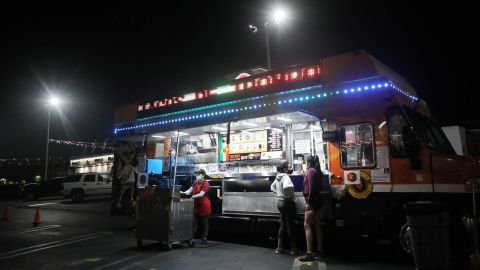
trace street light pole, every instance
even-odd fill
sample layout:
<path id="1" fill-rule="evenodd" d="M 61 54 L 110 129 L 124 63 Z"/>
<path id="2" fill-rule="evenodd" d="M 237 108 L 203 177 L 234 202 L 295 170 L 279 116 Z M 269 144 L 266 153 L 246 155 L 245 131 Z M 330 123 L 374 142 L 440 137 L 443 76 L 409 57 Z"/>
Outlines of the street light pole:
<path id="1" fill-rule="evenodd" d="M 44 181 L 46 181 L 48 176 L 48 166 L 49 146 L 49 142 L 50 124 L 51 112 L 52 108 L 56 107 L 60 102 L 59 98 L 52 96 L 47 103 L 48 111 L 47 129 L 46 144 L 45 165 L 45 172 L 44 177 L 45 175 Z"/>
<path id="2" fill-rule="evenodd" d="M 264 23 L 264 28 L 262 29 L 257 28 L 255 25 L 249 25 L 249 28 L 253 31 L 251 32 L 255 33 L 259 31 L 265 31 L 266 55 L 267 61 L 267 67 L 270 72 L 271 68 L 270 54 L 269 41 L 269 27 L 270 27 L 272 23 L 277 25 L 281 23 L 287 18 L 287 13 L 282 9 L 276 9 L 272 14 L 271 18 Z"/>
<path id="3" fill-rule="evenodd" d="M 265 24 L 265 31 L 266 47 L 267 63 L 268 71 L 272 70 L 271 69 L 270 55 L 269 40 L 269 26 L 268 22 L 266 23 Z"/>
<path id="4" fill-rule="evenodd" d="M 48 106 L 48 113 L 47 128 L 46 147 L 45 164 L 45 168 L 44 181 L 48 180 L 47 179 L 48 173 L 48 164 L 49 146 L 49 135 L 50 123 L 50 119 L 52 106 L 50 103 Z"/>

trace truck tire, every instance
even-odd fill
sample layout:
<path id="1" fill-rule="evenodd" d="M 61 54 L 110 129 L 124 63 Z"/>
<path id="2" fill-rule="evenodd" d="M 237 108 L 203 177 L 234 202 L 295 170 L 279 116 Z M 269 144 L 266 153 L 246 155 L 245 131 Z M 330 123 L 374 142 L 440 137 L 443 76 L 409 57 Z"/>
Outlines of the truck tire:
<path id="1" fill-rule="evenodd" d="M 80 202 L 82 201 L 84 197 L 84 193 L 83 190 L 80 190 L 76 189 L 78 190 L 73 190 L 71 193 L 71 198 L 73 202 Z"/>
<path id="2" fill-rule="evenodd" d="M 409 251 L 410 240 L 408 231 L 410 228 L 406 226 L 407 221 L 405 212 L 401 206 L 397 206 L 390 209 L 384 219 L 385 223 L 383 225 L 387 228 L 386 233 L 387 238 L 391 244 L 390 249 L 390 255 L 394 261 L 399 262 L 412 262 L 413 260 L 412 254 Z"/>
<path id="3" fill-rule="evenodd" d="M 410 228 L 407 223 L 401 227 L 399 234 L 399 241 L 402 248 L 407 254 L 412 255 L 413 253 L 412 240 L 410 234 Z"/>

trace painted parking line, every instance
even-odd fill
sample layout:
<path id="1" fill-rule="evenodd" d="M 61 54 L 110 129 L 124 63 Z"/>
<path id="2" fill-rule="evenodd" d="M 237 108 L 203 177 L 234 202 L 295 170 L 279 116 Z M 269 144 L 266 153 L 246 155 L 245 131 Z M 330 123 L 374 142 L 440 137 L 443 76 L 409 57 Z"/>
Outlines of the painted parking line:
<path id="1" fill-rule="evenodd" d="M 302 262 L 297 259 L 295 259 L 292 266 L 292 270 L 299 270 L 303 269 L 308 270 L 312 269 L 313 270 L 326 270 L 327 268 L 326 262 L 318 261 Z"/>
<path id="2" fill-rule="evenodd" d="M 143 254 L 137 254 L 132 256 L 131 256 L 118 260 L 112 262 L 98 267 L 93 269 L 94 270 L 99 270 L 116 265 L 121 263 L 132 259 L 141 255 Z"/>
<path id="3" fill-rule="evenodd" d="M 5 252 L 0 254 L 0 260 L 2 260 L 20 256 L 52 248 L 66 245 L 76 243 L 83 241 L 92 239 L 102 237 L 113 234 L 114 233 L 108 232 L 97 232 L 99 233 L 87 234 L 65 239 L 51 242 L 42 244 Z"/>
<path id="4" fill-rule="evenodd" d="M 32 232 L 45 230 L 57 228 L 62 226 L 60 225 L 47 225 L 45 226 L 37 227 L 33 228 L 23 229 L 24 230 L 11 231 L 0 233 L 0 237 L 9 235 L 14 234 L 27 233 Z"/>
<path id="5" fill-rule="evenodd" d="M 30 207 L 42 206 L 46 205 L 57 204 L 57 202 L 51 202 L 49 203 L 43 203 L 37 204 L 27 205 Z"/>
<path id="6" fill-rule="evenodd" d="M 125 270 L 129 269 L 133 267 L 135 267 L 147 262 L 147 261 L 152 260 L 165 255 L 171 252 L 172 251 L 167 251 L 145 259 L 143 259 L 134 263 L 130 264 L 116 270 Z"/>

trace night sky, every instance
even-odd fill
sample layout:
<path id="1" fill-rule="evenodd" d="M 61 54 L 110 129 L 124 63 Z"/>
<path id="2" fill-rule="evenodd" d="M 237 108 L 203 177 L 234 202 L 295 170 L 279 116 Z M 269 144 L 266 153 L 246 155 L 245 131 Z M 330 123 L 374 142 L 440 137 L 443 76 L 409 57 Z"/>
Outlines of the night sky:
<path id="1" fill-rule="evenodd" d="M 49 4 L 42 1 L 0 7 L 0 158 L 43 157 L 45 147 L 47 115 L 44 100 L 49 91 L 69 101 L 62 105 L 62 111 L 52 113 L 51 138 L 68 140 L 101 142 L 112 136 L 113 107 L 152 97 L 167 97 L 201 88 L 221 85 L 225 75 L 249 67 L 265 65 L 264 34 L 251 34 L 248 24 L 263 24 L 269 11 L 281 1 L 174 1 L 160 1 L 156 4 L 142 4 L 132 1 L 90 5 L 86 2 Z M 479 31 L 474 28 L 474 8 L 441 2 L 405 1 L 284 1 L 283 5 L 291 10 L 291 17 L 287 24 L 271 30 L 271 56 L 273 68 L 294 64 L 361 49 L 367 51 L 408 80 L 418 92 L 419 96 L 428 102 L 433 113 L 441 125 L 461 124 L 478 127 L 479 119 L 473 94 L 476 89 L 473 76 L 467 75 L 469 66 L 476 66 L 473 59 L 476 54 L 474 36 Z"/>

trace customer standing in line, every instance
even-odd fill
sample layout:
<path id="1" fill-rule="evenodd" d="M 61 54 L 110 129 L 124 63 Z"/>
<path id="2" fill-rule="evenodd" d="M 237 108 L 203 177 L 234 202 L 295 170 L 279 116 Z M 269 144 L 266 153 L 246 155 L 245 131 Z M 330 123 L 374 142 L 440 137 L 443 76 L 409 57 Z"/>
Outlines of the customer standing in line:
<path id="1" fill-rule="evenodd" d="M 318 157 L 316 156 L 310 156 L 307 160 L 307 171 L 304 175 L 303 188 L 303 194 L 306 200 L 305 211 L 304 224 L 307 246 L 307 251 L 305 255 L 298 258 L 299 261 L 313 261 L 315 256 L 321 256 L 323 252 L 323 233 L 321 229 L 321 213 L 320 211 L 322 206 L 321 189 L 322 172 L 320 170 Z M 313 247 L 314 230 L 316 235 L 317 245 L 317 254 L 314 253 Z"/>
<path id="2" fill-rule="evenodd" d="M 295 229 L 295 221 L 296 209 L 294 193 L 294 186 L 288 174 L 289 169 L 287 161 L 277 166 L 277 174 L 276 178 L 271 185 L 271 191 L 273 191 L 278 199 L 277 206 L 280 213 L 281 221 L 278 233 L 278 242 L 275 254 L 282 254 L 286 253 L 285 244 L 289 238 L 291 250 L 289 253 L 293 255 L 298 253 L 296 242 Z"/>

